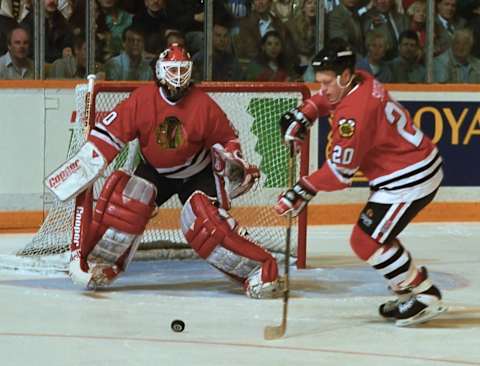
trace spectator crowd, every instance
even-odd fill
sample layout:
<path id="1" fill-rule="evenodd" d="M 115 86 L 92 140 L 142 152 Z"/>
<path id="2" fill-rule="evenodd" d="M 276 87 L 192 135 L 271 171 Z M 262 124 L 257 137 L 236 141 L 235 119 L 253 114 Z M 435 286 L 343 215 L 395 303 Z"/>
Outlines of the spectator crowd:
<path id="1" fill-rule="evenodd" d="M 316 0 L 215 0 L 212 34 L 213 57 L 212 61 L 213 81 L 315 81 L 310 62 L 315 53 L 317 38 Z M 190 53 L 194 62 L 194 80 L 202 81 L 204 56 L 203 24 L 205 20 L 204 1 L 197 0 L 95 0 L 95 70 L 99 78 L 110 80 L 152 80 L 154 76 L 154 64 L 160 52 L 173 42 L 182 44 Z M 357 55 L 357 68 L 367 70 L 384 83 L 426 83 L 425 53 L 426 45 L 426 0 L 326 0 L 321 25 L 325 40 L 337 37 L 347 40 Z M 480 83 L 480 0 L 435 0 L 433 81 L 440 83 Z M 72 79 L 85 78 L 87 69 L 85 19 L 87 0 L 38 0 L 45 9 L 45 78 L 50 79 Z M 33 46 L 34 32 L 33 0 L 0 0 L 0 79 L 34 79 Z"/>

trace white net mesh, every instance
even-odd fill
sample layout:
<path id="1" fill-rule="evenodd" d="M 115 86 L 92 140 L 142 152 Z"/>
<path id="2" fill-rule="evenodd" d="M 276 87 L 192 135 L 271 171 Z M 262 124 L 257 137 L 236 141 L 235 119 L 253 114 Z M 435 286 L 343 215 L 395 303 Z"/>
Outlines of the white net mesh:
<path id="1" fill-rule="evenodd" d="M 288 151 L 282 143 L 278 126 L 279 117 L 285 111 L 297 105 L 302 98 L 302 94 L 299 88 L 286 92 L 280 90 L 268 91 L 260 87 L 246 91 L 244 87 L 223 85 L 221 89 L 208 88 L 208 94 L 220 105 L 239 132 L 243 153 L 248 161 L 260 167 L 262 174 L 258 188 L 234 200 L 231 213 L 256 241 L 273 252 L 283 252 L 285 244 L 285 221 L 274 214 L 272 207 L 279 193 L 285 189 L 288 176 Z M 160 209 L 158 214 L 150 221 L 135 259 L 178 258 L 192 257 L 193 253 L 185 242 L 179 227 L 180 202 L 175 195 Z M 64 203 L 52 199 L 53 203 L 43 224 L 30 243 L 17 253 L 17 257 L 41 258 L 40 262 L 44 265 L 45 256 L 61 255 L 60 263 L 65 262 L 65 268 L 71 237 L 71 228 L 73 219 L 74 200 Z M 95 121 L 99 121 L 121 101 L 128 97 L 133 86 L 119 86 L 103 90 L 101 83 L 96 87 L 95 108 Z M 68 157 L 72 156 L 85 141 L 85 130 L 83 126 L 85 103 L 86 85 L 81 85 L 76 88 L 77 120 L 72 132 L 68 153 Z M 112 162 L 104 174 L 95 184 L 94 191 L 97 197 L 105 179 L 112 171 L 121 167 L 133 170 L 138 162 L 137 144 L 135 140 Z M 297 222 L 292 229 L 293 244 L 292 255 L 296 254 Z"/>

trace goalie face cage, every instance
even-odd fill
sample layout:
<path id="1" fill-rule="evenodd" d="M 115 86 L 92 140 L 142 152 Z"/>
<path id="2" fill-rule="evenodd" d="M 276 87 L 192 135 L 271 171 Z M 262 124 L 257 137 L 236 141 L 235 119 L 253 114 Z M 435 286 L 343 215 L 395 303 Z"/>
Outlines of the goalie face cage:
<path id="1" fill-rule="evenodd" d="M 310 97 L 310 92 L 303 84 L 291 83 L 240 83 L 236 84 L 222 83 L 203 83 L 197 87 L 208 93 L 220 106 L 238 131 L 244 155 L 248 161 L 260 167 L 261 177 L 258 187 L 233 201 L 231 213 L 241 226 L 246 228 L 250 236 L 271 252 L 281 254 L 285 249 L 287 219 L 277 217 L 272 208 L 279 194 L 287 188 L 288 172 L 288 147 L 282 143 L 278 121 L 282 113 L 296 106 L 304 99 Z M 55 270 L 65 270 L 68 262 L 75 200 L 63 203 L 54 200 L 43 224 L 30 243 L 16 254 L 16 258 L 23 258 L 25 268 L 42 271 Z M 185 241 L 179 225 L 181 203 L 175 195 L 160 208 L 159 212 L 148 225 L 135 259 L 171 258 L 176 259 L 196 257 Z M 132 91 L 145 83 L 110 83 L 104 82 L 95 84 L 88 124 L 92 127 L 95 122 L 101 121 L 118 103 L 127 98 Z M 86 127 L 84 123 L 87 85 L 78 85 L 75 91 L 77 110 L 76 122 L 72 132 L 67 158 L 71 156 L 84 144 Z M 94 197 L 98 196 L 105 179 L 112 171 L 121 168 L 133 171 L 139 162 L 138 141 L 133 141 L 117 156 L 94 186 Z M 297 266 L 304 269 L 306 258 L 306 209 L 292 226 L 292 242 L 291 255 L 297 256 Z M 302 176 L 308 173 L 308 139 L 296 161 Z"/>

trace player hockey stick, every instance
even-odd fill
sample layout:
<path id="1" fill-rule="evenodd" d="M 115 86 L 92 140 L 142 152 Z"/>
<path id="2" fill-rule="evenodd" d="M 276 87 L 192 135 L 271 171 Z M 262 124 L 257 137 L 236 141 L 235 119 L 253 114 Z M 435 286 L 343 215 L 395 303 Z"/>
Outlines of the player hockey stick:
<path id="1" fill-rule="evenodd" d="M 289 212 L 287 218 L 288 220 L 286 232 L 285 260 L 284 267 L 284 274 L 285 288 L 283 294 L 283 305 L 282 320 L 280 326 L 266 326 L 264 329 L 264 338 L 267 340 L 274 340 L 283 337 L 286 331 L 287 325 L 288 306 L 289 296 L 289 274 L 291 239 L 291 230 L 293 222 L 293 217 L 291 212 Z M 288 189 L 292 189 L 294 184 L 294 180 L 296 173 L 295 149 L 294 149 L 293 142 L 290 147 L 288 162 Z"/>

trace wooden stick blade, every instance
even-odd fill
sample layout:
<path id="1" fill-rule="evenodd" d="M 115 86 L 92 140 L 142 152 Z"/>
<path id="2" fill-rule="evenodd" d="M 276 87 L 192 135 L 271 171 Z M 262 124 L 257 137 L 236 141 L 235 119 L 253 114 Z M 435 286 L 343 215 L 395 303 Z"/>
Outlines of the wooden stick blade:
<path id="1" fill-rule="evenodd" d="M 264 339 L 267 340 L 274 340 L 283 337 L 286 331 L 286 325 L 287 324 L 283 323 L 281 325 L 277 326 L 266 326 L 264 329 Z"/>
<path id="2" fill-rule="evenodd" d="M 291 231 L 293 224 L 293 217 L 291 211 L 288 215 L 288 224 L 286 232 L 285 261 L 284 277 L 285 281 L 285 287 L 283 295 L 283 308 L 282 321 L 279 326 L 266 326 L 264 329 L 264 340 L 273 340 L 281 338 L 285 335 L 287 326 L 288 303 L 289 297 L 289 274 L 290 258 L 291 236 Z M 289 189 L 292 189 L 296 173 L 295 158 L 295 150 L 292 143 L 290 146 L 290 152 L 288 172 L 288 183 Z"/>

